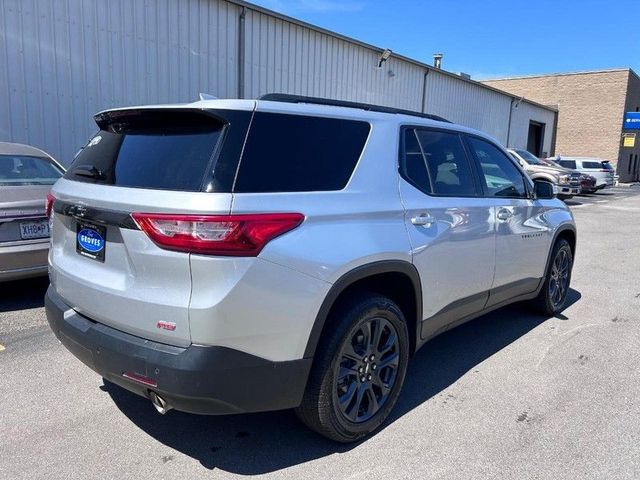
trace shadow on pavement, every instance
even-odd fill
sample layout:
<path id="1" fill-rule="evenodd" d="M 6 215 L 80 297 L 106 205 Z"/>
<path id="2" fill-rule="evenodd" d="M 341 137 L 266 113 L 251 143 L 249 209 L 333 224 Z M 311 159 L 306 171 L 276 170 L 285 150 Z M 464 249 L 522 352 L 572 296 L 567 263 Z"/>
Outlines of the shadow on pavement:
<path id="1" fill-rule="evenodd" d="M 208 469 L 217 469 L 241 475 L 256 475 L 275 471 L 336 453 L 343 453 L 359 446 L 336 444 L 313 433 L 297 421 L 292 411 L 212 417 L 193 415 L 172 411 L 163 417 L 156 413 L 149 400 L 139 397 L 105 381 L 103 389 L 110 395 L 117 406 L 134 424 L 160 442 L 197 460 Z M 439 393 L 482 362 L 547 320 L 530 312 L 525 305 L 516 304 L 493 312 L 443 334 L 430 342 L 417 353 L 409 367 L 403 391 L 395 408 L 385 425 L 390 425 L 396 420 Z M 568 306 L 580 300 L 581 294 L 573 289 L 569 291 Z"/>
<path id="2" fill-rule="evenodd" d="M 44 297 L 49 284 L 49 280 L 47 276 L 30 279 L 0 283 L 0 313 L 4 312 L 43 307 L 44 305 Z"/>

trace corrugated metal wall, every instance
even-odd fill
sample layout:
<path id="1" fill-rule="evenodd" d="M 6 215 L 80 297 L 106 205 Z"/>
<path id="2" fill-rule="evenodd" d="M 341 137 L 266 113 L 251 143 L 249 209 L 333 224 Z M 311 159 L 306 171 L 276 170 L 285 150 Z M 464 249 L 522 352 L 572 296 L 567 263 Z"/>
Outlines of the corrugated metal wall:
<path id="1" fill-rule="evenodd" d="M 527 145 L 529 126 L 531 120 L 544 124 L 544 133 L 543 150 L 547 155 L 551 155 L 554 129 L 556 120 L 556 115 L 553 111 L 541 108 L 523 101 L 518 104 L 517 100 L 514 104 L 511 123 L 511 132 L 509 138 L 509 147 L 526 149 Z"/>
<path id="2" fill-rule="evenodd" d="M 225 98 L 241 96 L 252 98 L 268 92 L 282 92 L 379 104 L 421 111 L 426 66 L 393 56 L 378 69 L 380 50 L 244 5 L 220 0 L 0 0 L 0 133 L 0 140 L 31 144 L 43 148 L 67 165 L 76 151 L 94 131 L 93 114 L 105 108 L 138 104 L 188 102 L 196 99 L 199 91 Z M 505 143 L 511 97 L 454 76 L 431 70 L 427 78 L 426 111 L 487 132 Z M 244 83 L 241 89 L 238 80 L 239 69 L 240 15 L 243 5 L 247 7 L 244 23 Z M 518 116 L 518 133 L 528 126 L 528 119 Z M 532 115 L 550 111 L 532 106 Z"/>
<path id="3" fill-rule="evenodd" d="M 463 81 L 446 74 L 431 70 L 427 77 L 426 111 L 432 113 L 443 116 L 454 122 L 480 130 L 490 134 L 501 142 L 506 144 L 509 119 L 509 111 L 511 104 L 511 97 L 496 92 L 473 83 Z"/>
<path id="4" fill-rule="evenodd" d="M 280 92 L 380 104 L 399 108 L 420 109 L 423 69 L 404 61 L 391 58 L 381 68 L 377 68 L 380 53 L 328 35 L 255 11 L 248 11 L 246 18 L 245 69 L 245 97 L 254 98 L 265 93 Z"/>
<path id="5" fill-rule="evenodd" d="M 30 144 L 41 147 L 66 163 L 96 128 L 91 116 L 96 112 L 109 107 L 150 103 L 185 102 L 195 100 L 199 92 L 206 91 L 225 97 L 237 96 L 237 31 L 239 7 L 222 1 L 142 0 L 1 0 L 0 5 L 0 106 L 0 139 Z"/>

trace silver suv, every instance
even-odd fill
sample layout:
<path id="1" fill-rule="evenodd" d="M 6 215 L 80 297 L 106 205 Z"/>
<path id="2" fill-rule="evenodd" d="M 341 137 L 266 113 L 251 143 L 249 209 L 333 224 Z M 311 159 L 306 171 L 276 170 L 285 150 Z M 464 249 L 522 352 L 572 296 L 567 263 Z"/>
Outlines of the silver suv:
<path id="1" fill-rule="evenodd" d="M 109 381 L 150 399 L 160 413 L 174 409 L 201 414 L 222 414 L 295 408 L 300 419 L 315 431 L 340 442 L 356 441 L 381 425 L 397 401 L 410 359 L 429 339 L 457 325 L 512 302 L 531 299 L 544 315 L 553 315 L 565 307 L 576 244 L 574 217 L 545 182 L 534 184 L 500 145 L 487 135 L 434 117 L 373 106 L 270 94 L 258 100 L 207 100 L 191 104 L 120 109 L 96 114 L 98 130 L 53 189 L 50 287 L 46 296 L 47 319 L 58 338 L 78 358 Z"/>
<path id="2" fill-rule="evenodd" d="M 527 150 L 515 149 L 508 149 L 508 151 L 523 168 L 533 181 L 542 180 L 553 183 L 556 189 L 558 198 L 565 200 L 579 194 L 581 190 L 581 173 L 563 167 L 551 165 L 542 161 Z"/>

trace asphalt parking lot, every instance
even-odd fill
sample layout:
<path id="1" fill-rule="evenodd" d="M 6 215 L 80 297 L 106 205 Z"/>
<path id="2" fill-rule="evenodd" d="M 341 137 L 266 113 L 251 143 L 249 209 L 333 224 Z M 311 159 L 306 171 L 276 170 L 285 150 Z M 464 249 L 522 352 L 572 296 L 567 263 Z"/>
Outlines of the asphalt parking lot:
<path id="1" fill-rule="evenodd" d="M 576 217 L 579 236 L 569 307 L 557 318 L 540 318 L 519 305 L 502 309 L 442 335 L 420 351 L 412 363 L 401 399 L 385 428 L 360 444 L 344 446 L 334 444 L 302 428 L 291 412 L 215 417 L 203 417 L 173 412 L 160 417 L 148 401 L 108 384 L 65 351 L 48 328 L 43 307 L 46 280 L 0 284 L 0 478 L 14 479 L 161 478 L 231 478 L 263 475 L 269 478 L 309 478 L 360 479 L 385 478 L 510 478 L 515 479 L 640 478 L 640 214 L 640 187 L 622 187 L 568 201 Z"/>

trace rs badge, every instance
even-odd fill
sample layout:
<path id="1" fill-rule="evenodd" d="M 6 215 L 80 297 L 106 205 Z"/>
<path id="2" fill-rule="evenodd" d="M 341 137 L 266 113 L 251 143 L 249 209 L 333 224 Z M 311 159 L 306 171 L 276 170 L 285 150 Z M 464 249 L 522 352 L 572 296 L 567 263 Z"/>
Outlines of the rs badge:
<path id="1" fill-rule="evenodd" d="M 172 322 L 160 321 L 158 321 L 156 326 L 158 327 L 156 328 L 172 331 L 176 330 L 176 324 Z"/>

